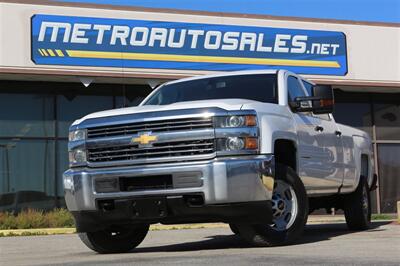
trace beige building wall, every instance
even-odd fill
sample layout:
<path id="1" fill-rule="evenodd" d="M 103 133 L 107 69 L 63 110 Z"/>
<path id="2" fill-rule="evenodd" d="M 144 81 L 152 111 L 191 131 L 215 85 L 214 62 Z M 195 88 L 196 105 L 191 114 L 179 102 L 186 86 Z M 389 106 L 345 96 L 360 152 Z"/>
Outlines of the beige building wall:
<path id="1" fill-rule="evenodd" d="M 171 21 L 249 26 L 272 27 L 298 29 L 341 31 L 345 33 L 347 41 L 348 72 L 346 76 L 308 76 L 315 81 L 333 83 L 333 84 L 400 87 L 400 27 L 396 25 L 376 25 L 317 22 L 258 18 L 250 18 L 227 16 L 219 16 L 194 14 L 168 13 L 160 11 L 149 12 L 129 10 L 130 11 L 64 6 L 58 6 L 10 3 L 0 2 L 0 74 L 39 74 L 69 76 L 83 75 L 90 76 L 126 77 L 170 79 L 207 73 L 207 71 L 191 71 L 129 68 L 66 66 L 57 66 L 35 65 L 31 60 L 31 44 L 30 21 L 32 16 L 36 14 L 43 14 L 113 18 Z"/>

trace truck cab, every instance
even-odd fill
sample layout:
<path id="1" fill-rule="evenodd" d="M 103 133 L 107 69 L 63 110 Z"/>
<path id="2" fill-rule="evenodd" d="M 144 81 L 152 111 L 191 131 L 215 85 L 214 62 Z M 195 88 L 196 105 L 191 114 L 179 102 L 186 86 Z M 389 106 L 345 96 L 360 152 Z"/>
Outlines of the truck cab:
<path id="1" fill-rule="evenodd" d="M 65 197 L 68 208 L 74 216 L 81 239 L 90 248 L 101 253 L 130 251 L 142 242 L 151 223 L 167 223 L 224 222 L 229 224 L 234 232 L 253 245 L 264 246 L 281 245 L 295 241 L 302 234 L 309 212 L 319 208 L 344 209 L 349 227 L 353 229 L 367 229 L 370 221 L 370 204 L 369 191 L 374 188 L 371 142 L 369 136 L 361 131 L 335 123 L 332 113 L 334 102 L 332 87 L 314 84 L 295 74 L 285 70 L 262 70 L 233 72 L 189 78 L 165 83 L 156 89 L 139 106 L 90 114 L 74 122 L 70 129 L 69 143 L 70 167 L 64 174 Z"/>

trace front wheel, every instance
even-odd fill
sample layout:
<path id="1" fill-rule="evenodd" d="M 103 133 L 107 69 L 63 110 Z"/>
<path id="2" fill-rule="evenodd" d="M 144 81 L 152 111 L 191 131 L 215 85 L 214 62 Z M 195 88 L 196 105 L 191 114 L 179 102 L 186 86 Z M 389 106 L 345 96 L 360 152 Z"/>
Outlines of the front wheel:
<path id="1" fill-rule="evenodd" d="M 241 237 L 251 244 L 257 246 L 272 246 L 288 244 L 296 240 L 303 232 L 308 216 L 308 200 L 304 186 L 297 174 L 292 168 L 282 165 L 277 165 L 276 174 L 272 199 L 272 205 L 273 219 L 272 224 L 238 224 L 237 226 Z"/>
<path id="2" fill-rule="evenodd" d="M 370 227 L 371 219 L 371 213 L 370 194 L 368 185 L 367 181 L 365 177 L 361 176 L 357 189 L 353 192 L 349 194 L 344 196 L 344 209 L 345 217 L 347 225 L 350 230 L 365 230 Z"/>
<path id="3" fill-rule="evenodd" d="M 94 232 L 79 233 L 79 237 L 85 245 L 94 251 L 101 253 L 123 253 L 128 252 L 132 250 L 142 242 L 147 234 L 149 229 L 149 225 L 137 225 L 129 227 L 116 227 Z"/>

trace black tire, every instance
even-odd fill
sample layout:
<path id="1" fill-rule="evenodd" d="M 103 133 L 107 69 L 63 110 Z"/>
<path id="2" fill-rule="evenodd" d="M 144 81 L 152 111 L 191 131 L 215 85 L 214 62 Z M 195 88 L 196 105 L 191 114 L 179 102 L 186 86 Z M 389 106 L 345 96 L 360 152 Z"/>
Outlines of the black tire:
<path id="1" fill-rule="evenodd" d="M 304 230 L 308 215 L 308 200 L 305 188 L 302 182 L 295 171 L 291 168 L 287 166 L 278 164 L 276 167 L 276 180 L 280 180 L 291 186 L 297 199 L 297 215 L 290 227 L 286 229 L 278 231 L 271 225 L 261 224 L 238 224 L 237 226 L 241 237 L 246 241 L 252 245 L 265 247 L 290 244 L 300 237 Z"/>
<path id="2" fill-rule="evenodd" d="M 347 225 L 350 230 L 366 230 L 370 228 L 371 220 L 371 206 L 370 193 L 366 177 L 361 176 L 357 189 L 353 192 L 349 194 L 344 196 L 344 209 L 345 217 Z"/>
<path id="3" fill-rule="evenodd" d="M 79 233 L 79 237 L 86 246 L 94 251 L 104 254 L 109 253 L 123 253 L 128 252 L 132 250 L 142 242 L 147 234 L 149 229 L 149 225 L 136 225 L 138 226 L 112 228 L 100 231 L 95 232 L 91 232 Z"/>
<path id="4" fill-rule="evenodd" d="M 230 223 L 229 225 L 232 232 L 236 235 L 240 234 L 239 233 L 239 230 L 236 224 L 234 224 Z"/>

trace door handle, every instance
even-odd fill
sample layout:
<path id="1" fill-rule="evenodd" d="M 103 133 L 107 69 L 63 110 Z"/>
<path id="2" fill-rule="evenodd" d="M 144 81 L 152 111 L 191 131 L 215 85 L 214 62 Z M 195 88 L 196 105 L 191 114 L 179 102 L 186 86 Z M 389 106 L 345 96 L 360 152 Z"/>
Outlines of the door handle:
<path id="1" fill-rule="evenodd" d="M 316 126 L 315 129 L 315 131 L 319 132 L 323 132 L 324 128 L 321 126 Z"/>
<path id="2" fill-rule="evenodd" d="M 337 130 L 336 132 L 335 130 L 335 134 L 337 137 L 341 137 L 342 133 L 341 131 Z"/>

